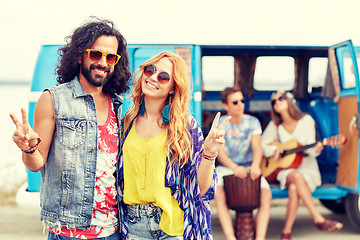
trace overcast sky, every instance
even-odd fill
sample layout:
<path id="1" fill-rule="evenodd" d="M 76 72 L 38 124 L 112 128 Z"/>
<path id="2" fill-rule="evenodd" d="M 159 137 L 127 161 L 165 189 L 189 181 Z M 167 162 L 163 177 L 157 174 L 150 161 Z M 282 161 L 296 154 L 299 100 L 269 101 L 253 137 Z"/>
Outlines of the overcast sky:
<path id="1" fill-rule="evenodd" d="M 88 19 L 89 15 L 94 15 L 112 20 L 125 37 L 129 43 L 189 43 L 212 44 L 243 44 L 250 45 L 254 44 L 307 45 L 331 45 L 351 38 L 355 45 L 360 45 L 360 19 L 359 15 L 360 1 L 356 0 L 303 0 L 299 1 L 283 0 L 254 0 L 248 1 L 230 0 L 114 0 L 101 1 L 97 0 L 63 0 L 59 1 L 43 0 L 11 0 L 2 5 L 0 9 L 1 44 L 0 71 L 0 81 L 31 80 L 38 52 L 42 44 L 63 44 L 65 36 L 70 35 L 74 29 Z"/>

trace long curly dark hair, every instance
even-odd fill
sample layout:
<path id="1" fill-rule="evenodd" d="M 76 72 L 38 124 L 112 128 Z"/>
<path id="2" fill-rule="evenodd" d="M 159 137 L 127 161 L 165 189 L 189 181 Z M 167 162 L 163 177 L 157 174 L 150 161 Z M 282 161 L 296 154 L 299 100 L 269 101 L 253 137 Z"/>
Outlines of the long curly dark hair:
<path id="1" fill-rule="evenodd" d="M 125 39 L 119 31 L 115 27 L 114 23 L 110 20 L 100 19 L 96 17 L 91 17 L 96 19 L 94 21 L 86 23 L 74 30 L 73 34 L 65 38 L 67 43 L 58 50 L 60 61 L 56 69 L 58 83 L 65 83 L 74 79 L 80 73 L 80 65 L 77 61 L 82 58 L 84 51 L 90 47 L 100 36 L 115 36 L 118 41 L 118 48 L 117 52 L 121 57 L 118 63 L 114 67 L 114 74 L 106 83 L 103 87 L 103 91 L 109 94 L 115 94 L 113 93 L 121 94 L 125 93 L 129 88 L 129 84 L 131 75 L 129 68 L 129 59 L 126 47 L 127 43 Z"/>

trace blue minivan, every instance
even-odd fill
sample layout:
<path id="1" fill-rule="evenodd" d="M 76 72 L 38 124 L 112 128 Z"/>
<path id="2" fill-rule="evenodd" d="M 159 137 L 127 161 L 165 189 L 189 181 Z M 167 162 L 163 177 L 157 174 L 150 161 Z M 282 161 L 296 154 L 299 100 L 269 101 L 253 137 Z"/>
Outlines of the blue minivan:
<path id="1" fill-rule="evenodd" d="M 182 56 L 188 66 L 192 81 L 192 96 L 190 111 L 202 127 L 204 135 L 208 133 L 212 119 L 218 110 L 224 113 L 220 98 L 220 93 L 226 86 L 240 85 L 246 98 L 245 109 L 246 113 L 256 116 L 264 129 L 270 120 L 270 98 L 272 93 L 279 90 L 290 91 L 294 94 L 297 103 L 301 110 L 310 114 L 316 122 L 318 138 L 322 139 L 342 133 L 347 138 L 347 142 L 339 148 L 325 147 L 317 159 L 322 178 L 322 185 L 313 192 L 313 197 L 319 199 L 324 206 L 336 213 L 346 213 L 355 229 L 360 230 L 360 174 L 359 136 L 360 120 L 359 108 L 360 94 L 360 82 L 359 75 L 360 47 L 354 47 L 351 40 L 331 46 L 311 46 L 239 45 L 194 45 L 188 44 L 182 45 L 128 44 L 131 72 L 138 68 L 140 64 L 158 52 L 165 51 L 175 52 Z M 40 50 L 32 81 L 29 106 L 29 123 L 33 125 L 33 115 L 37 99 L 45 88 L 56 85 L 55 66 L 58 60 L 57 51 L 61 45 L 43 45 Z M 41 178 L 39 173 L 28 172 L 28 179 L 27 192 L 39 192 Z M 288 198 L 287 190 L 281 190 L 276 183 L 271 183 L 273 198 Z M 123 113 L 131 106 L 126 94 L 124 98 Z"/>

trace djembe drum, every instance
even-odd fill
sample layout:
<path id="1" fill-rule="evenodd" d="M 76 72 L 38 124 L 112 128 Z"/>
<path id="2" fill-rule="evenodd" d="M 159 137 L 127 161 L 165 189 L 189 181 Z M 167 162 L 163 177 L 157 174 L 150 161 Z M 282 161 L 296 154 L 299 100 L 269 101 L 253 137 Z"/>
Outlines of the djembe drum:
<path id="1" fill-rule="evenodd" d="M 229 208 L 236 211 L 235 230 L 236 240 L 250 240 L 255 239 L 255 227 L 253 217 L 253 210 L 259 207 L 260 201 L 260 177 L 255 180 L 251 180 L 249 175 L 243 179 L 236 177 L 233 175 L 223 176 L 224 182 L 224 187 L 226 198 L 227 204 Z"/>

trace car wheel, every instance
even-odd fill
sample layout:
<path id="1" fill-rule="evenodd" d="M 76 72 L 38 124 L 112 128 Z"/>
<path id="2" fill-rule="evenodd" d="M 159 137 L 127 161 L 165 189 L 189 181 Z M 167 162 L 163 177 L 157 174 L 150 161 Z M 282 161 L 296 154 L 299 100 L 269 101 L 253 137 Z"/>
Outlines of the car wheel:
<path id="1" fill-rule="evenodd" d="M 320 199 L 320 201 L 324 207 L 325 206 L 328 209 L 335 213 L 339 214 L 343 214 L 346 213 L 345 206 L 345 198 L 339 198 L 341 199 L 334 200 L 324 199 Z"/>
<path id="2" fill-rule="evenodd" d="M 355 194 L 349 193 L 346 198 L 345 206 L 347 214 L 347 215 L 350 221 L 355 229 L 360 232 L 360 199 L 358 194 Z"/>

